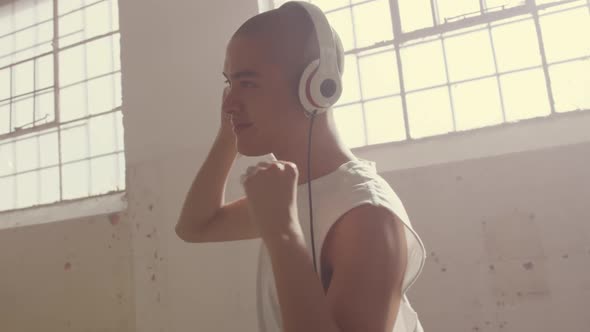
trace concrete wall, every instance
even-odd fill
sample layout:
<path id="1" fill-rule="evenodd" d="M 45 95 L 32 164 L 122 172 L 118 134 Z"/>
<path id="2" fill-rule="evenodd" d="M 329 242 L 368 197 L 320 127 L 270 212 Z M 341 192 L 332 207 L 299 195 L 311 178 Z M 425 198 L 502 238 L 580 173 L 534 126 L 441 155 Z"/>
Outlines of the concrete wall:
<path id="1" fill-rule="evenodd" d="M 590 324 L 590 318 L 587 313 L 590 306 L 590 157 L 590 143 L 445 164 L 389 173 L 384 176 L 403 200 L 410 215 L 428 250 L 429 256 L 421 277 L 410 292 L 410 297 L 423 322 L 426 331 L 512 331 L 516 332 L 541 331 L 587 331 Z"/>
<path id="2" fill-rule="evenodd" d="M 123 103 L 127 170 L 126 210 L 113 213 L 104 211 L 95 216 L 64 220 L 47 217 L 39 225 L 0 229 L 0 329 L 8 331 L 257 331 L 254 297 L 256 258 L 260 240 L 215 244 L 186 244 L 177 238 L 173 229 L 189 187 L 210 146 L 219 122 L 219 99 L 223 85 L 221 72 L 226 42 L 236 28 L 259 9 L 255 0 L 178 1 L 120 0 Z M 582 310 L 590 305 L 589 236 L 589 211 L 583 207 L 590 197 L 589 144 L 581 144 L 482 159 L 461 161 L 383 173 L 405 202 L 414 224 L 431 253 L 423 274 L 409 294 L 427 331 L 584 331 L 590 322 Z M 258 160 L 242 157 L 231 174 L 228 199 L 237 198 L 242 192 L 237 180 L 244 168 Z M 0 215 L 3 220 L 16 220 L 18 216 Z M 382 163 L 377 168 L 394 168 Z"/>
<path id="3" fill-rule="evenodd" d="M 110 217 L 100 216 L 0 230 L 0 330 L 20 332 L 47 331 L 134 331 L 134 299 L 132 277 L 131 237 L 130 229 L 117 214 Z"/>

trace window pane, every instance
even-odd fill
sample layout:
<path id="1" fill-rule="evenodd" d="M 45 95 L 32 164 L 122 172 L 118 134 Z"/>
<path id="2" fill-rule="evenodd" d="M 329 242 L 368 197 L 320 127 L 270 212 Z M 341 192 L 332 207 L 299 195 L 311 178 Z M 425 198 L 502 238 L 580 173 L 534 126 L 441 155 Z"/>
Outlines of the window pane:
<path id="1" fill-rule="evenodd" d="M 347 106 L 341 107 L 334 109 L 334 117 L 338 131 L 347 147 L 351 148 L 365 145 L 365 141 L 362 110 L 361 104 L 354 104 Z"/>
<path id="2" fill-rule="evenodd" d="M 54 92 L 50 90 L 40 94 L 35 97 L 35 104 L 36 102 L 35 109 L 36 114 L 35 118 L 37 120 L 36 125 L 38 125 L 51 122 L 55 119 L 54 114 Z"/>
<path id="3" fill-rule="evenodd" d="M 0 102 L 0 135 L 3 134 L 10 132 L 10 105 L 6 102 Z"/>
<path id="4" fill-rule="evenodd" d="M 495 71 L 490 40 L 487 29 L 477 31 L 451 37 L 444 40 L 447 56 L 447 61 L 449 68 L 449 75 L 452 82 L 460 81 L 466 79 L 475 78 L 494 73 Z"/>
<path id="5" fill-rule="evenodd" d="M 87 72 L 88 77 L 96 77 L 96 76 L 112 72 L 120 69 L 115 66 L 114 59 L 113 47 L 112 43 L 119 42 L 119 35 L 102 38 L 94 41 L 87 44 Z"/>
<path id="6" fill-rule="evenodd" d="M 16 202 L 15 191 L 15 177 L 5 177 L 0 179 L 0 197 L 4 198 L 0 200 L 0 211 L 4 211 L 16 208 L 15 207 Z"/>
<path id="7" fill-rule="evenodd" d="M 520 6 L 524 5 L 526 0 L 485 0 L 484 3 L 486 7 L 489 11 L 497 11 L 513 7 Z"/>
<path id="8" fill-rule="evenodd" d="M 35 5 L 33 0 L 20 0 L 18 1 L 14 1 L 14 26 L 15 30 L 19 30 L 30 26 L 35 23 Z"/>
<path id="9" fill-rule="evenodd" d="M 399 93 L 399 76 L 397 68 L 397 64 L 395 54 L 393 50 L 370 55 L 359 57 L 359 64 L 361 79 L 363 98 L 366 99 Z"/>
<path id="10" fill-rule="evenodd" d="M 404 76 L 404 83 L 406 91 L 411 91 L 417 89 L 443 84 L 447 82 L 441 39 L 437 40 L 410 45 L 402 48 L 400 51 Z"/>
<path id="11" fill-rule="evenodd" d="M 119 16 L 118 5 L 118 1 L 110 0 L 109 0 L 112 22 L 112 27 L 113 31 L 115 31 L 119 30 Z"/>
<path id="12" fill-rule="evenodd" d="M 36 0 L 35 10 L 36 12 L 37 22 L 54 19 L 53 18 L 53 1 L 51 0 Z"/>
<path id="13" fill-rule="evenodd" d="M 89 114 L 94 114 L 109 111 L 121 105 L 121 101 L 116 99 L 115 90 L 117 87 L 116 82 L 120 80 L 120 73 L 115 74 L 88 81 L 88 90 Z"/>
<path id="14" fill-rule="evenodd" d="M 15 43 L 0 45 L 1 54 L 17 51 L 11 58 L 3 59 L 15 62 L 26 59 L 51 50 L 51 40 L 53 36 L 52 21 L 52 0 L 20 0 L 14 2 L 14 13 L 11 12 L 11 6 L 3 5 L 4 13 L 0 13 L 1 20 L 6 22 L 6 26 L 0 29 L 2 35 L 7 33 L 11 34 L 9 39 Z"/>
<path id="15" fill-rule="evenodd" d="M 381 99 L 365 103 L 364 107 L 367 121 L 367 132 L 368 144 L 376 144 L 394 141 L 401 141 L 406 138 L 405 127 L 401 102 L 401 97 L 397 96 L 392 98 Z"/>
<path id="16" fill-rule="evenodd" d="M 272 8 L 278 8 L 278 7 L 291 0 L 273 0 L 274 7 Z"/>
<path id="17" fill-rule="evenodd" d="M 569 8 L 578 6 L 582 4 L 587 4 L 587 0 L 575 0 L 571 1 L 563 0 L 535 0 L 535 4 L 539 5 L 551 3 L 557 3 L 561 2 L 560 6 L 555 6 L 551 9 L 547 10 L 549 11 L 553 11 L 558 10 L 562 8 Z"/>
<path id="18" fill-rule="evenodd" d="M 4 176 L 6 175 L 15 173 L 16 169 L 14 163 L 14 143 L 9 143 L 11 142 L 5 143 L 3 142 L 0 146 L 0 176 Z"/>
<path id="19" fill-rule="evenodd" d="M 17 208 L 21 208 L 28 207 L 32 206 L 38 203 L 38 178 L 39 174 L 37 170 L 36 172 L 31 172 L 20 174 L 16 176 L 17 205 Z"/>
<path id="20" fill-rule="evenodd" d="M 590 15 L 588 7 L 582 7 L 574 9 L 548 15 L 540 16 L 540 22 L 543 40 L 548 63 L 552 63 L 557 61 L 575 58 L 583 56 L 590 55 L 590 38 L 587 37 L 590 30 Z"/>
<path id="21" fill-rule="evenodd" d="M 116 122 L 117 145 L 117 150 L 123 150 L 124 148 L 124 131 L 123 120 L 123 116 L 121 111 L 118 111 L 113 114 L 115 114 Z"/>
<path id="22" fill-rule="evenodd" d="M 36 43 L 36 55 L 37 55 L 49 52 L 53 50 L 52 44 L 53 34 L 53 21 L 49 21 L 44 23 L 40 24 L 36 27 L 36 32 L 37 36 Z"/>
<path id="23" fill-rule="evenodd" d="M 433 22 L 431 3 L 430 0 L 399 0 L 399 7 L 401 19 L 401 27 L 403 32 L 408 32 L 432 26 Z"/>
<path id="24" fill-rule="evenodd" d="M 93 1 L 92 5 L 79 10 L 80 4 L 75 4 L 71 6 L 75 11 L 69 13 L 60 18 L 60 45 L 61 47 L 85 40 L 114 31 L 118 29 L 118 10 L 111 7 L 118 7 L 109 0 Z"/>
<path id="25" fill-rule="evenodd" d="M 113 70 L 119 70 L 121 69 L 120 58 L 121 54 L 120 53 L 120 34 L 116 34 L 109 37 L 112 41 L 112 55 L 114 66 Z"/>
<path id="26" fill-rule="evenodd" d="M 342 104 L 360 100 L 360 91 L 358 74 L 357 61 L 356 55 L 350 54 L 345 57 L 345 68 L 343 74 L 342 80 L 343 90 L 342 94 L 336 105 L 340 105 Z"/>
<path id="27" fill-rule="evenodd" d="M 37 142 L 37 137 L 27 137 L 29 138 L 19 139 L 16 143 L 15 150 L 16 148 L 16 172 L 22 172 L 34 169 L 39 167 L 39 160 L 38 156 L 39 154 Z"/>
<path id="28" fill-rule="evenodd" d="M 40 170 L 40 204 L 44 204 L 51 203 L 59 201 L 59 171 L 57 167 L 46 169 Z"/>
<path id="29" fill-rule="evenodd" d="M 492 28 L 492 35 L 498 68 L 499 72 L 504 72 L 528 67 L 540 65 L 541 61 L 537 36 L 533 20 L 529 18 L 523 21 L 497 26 Z"/>
<path id="30" fill-rule="evenodd" d="M 341 8 L 349 5 L 349 0 L 311 0 L 311 3 L 315 4 L 317 6 L 325 12 L 326 11 L 332 10 L 337 8 Z"/>
<path id="31" fill-rule="evenodd" d="M 40 89 L 48 87 L 53 86 L 54 81 L 53 62 L 53 54 L 48 55 L 43 57 L 36 60 L 36 66 L 35 70 L 36 78 L 35 77 L 36 83 L 36 89 Z"/>
<path id="32" fill-rule="evenodd" d="M 549 74 L 554 98 L 555 106 L 557 112 L 565 112 L 584 109 L 590 109 L 590 60 L 586 59 L 580 61 L 570 62 L 549 66 Z"/>
<path id="33" fill-rule="evenodd" d="M 563 0 L 535 0 L 536 4 L 538 5 L 550 3 L 555 2 L 565 1 Z"/>
<path id="34" fill-rule="evenodd" d="M 354 48 L 354 37 L 353 33 L 351 13 L 350 8 L 345 8 L 345 9 L 330 13 L 326 15 L 328 20 L 330 24 L 333 28 L 338 34 L 342 42 L 344 50 L 345 51 L 349 50 Z"/>
<path id="35" fill-rule="evenodd" d="M 13 123 L 14 127 L 22 127 L 29 128 L 32 126 L 33 118 L 33 98 L 20 98 L 14 102 L 13 107 Z"/>
<path id="36" fill-rule="evenodd" d="M 9 35 L 4 37 L 0 37 L 0 67 L 3 67 L 13 63 L 12 60 L 13 56 L 11 55 L 14 51 L 13 43 L 14 35 Z"/>
<path id="37" fill-rule="evenodd" d="M 410 133 L 412 138 L 419 138 L 448 133 L 453 131 L 453 121 L 449 95 L 447 86 L 408 94 L 406 98 L 408 113 Z"/>
<path id="38" fill-rule="evenodd" d="M 83 15 L 81 11 L 75 11 L 59 18 L 59 32 L 60 38 L 59 37 L 60 48 L 80 41 L 84 39 L 84 28 Z M 63 2 L 60 2 L 60 6 Z"/>
<path id="39" fill-rule="evenodd" d="M 444 24 L 446 20 L 450 21 L 454 21 L 458 20 L 457 16 L 469 14 L 475 12 L 479 12 L 480 10 L 479 0 L 434 0 L 438 8 L 438 14 L 439 20 L 437 21 L 441 24 Z M 472 14 L 468 16 L 474 16 Z"/>
<path id="40" fill-rule="evenodd" d="M 28 61 L 13 67 L 13 75 L 12 79 L 13 87 L 13 96 L 17 96 L 25 93 L 33 91 L 34 74 L 33 61 Z"/>
<path id="41" fill-rule="evenodd" d="M 61 121 L 67 121 L 85 116 L 87 113 L 86 84 L 87 83 L 82 83 L 61 90 L 60 95 L 60 111 Z"/>
<path id="42" fill-rule="evenodd" d="M 96 195 L 103 194 L 115 189 L 117 187 L 118 183 L 117 155 L 111 155 L 106 157 L 96 158 L 91 160 L 92 176 L 91 182 L 92 186 L 91 195 Z"/>
<path id="43" fill-rule="evenodd" d="M 36 54 L 34 47 L 33 47 L 37 42 L 34 28 L 30 28 L 14 33 L 15 49 L 18 53 L 15 57 L 14 62 L 26 59 L 35 56 Z"/>
<path id="44" fill-rule="evenodd" d="M 58 152 L 57 131 L 52 132 L 39 136 L 40 150 L 40 166 L 43 167 L 57 165 L 58 163 Z"/>
<path id="45" fill-rule="evenodd" d="M 13 32 L 13 20 L 14 18 L 12 14 L 13 11 L 14 1 L 10 1 L 12 2 L 4 2 L 3 1 L 4 5 L 0 6 L 0 17 L 3 19 L 0 19 L 0 31 L 6 31 L 6 33 L 10 33 Z"/>
<path id="46" fill-rule="evenodd" d="M 85 58 L 85 44 L 62 51 L 59 55 L 59 74 L 60 86 L 66 86 L 76 82 L 79 82 L 85 80 L 87 76 L 85 72 L 86 71 Z"/>
<path id="47" fill-rule="evenodd" d="M 89 170 L 88 172 L 89 163 L 88 159 L 83 161 L 71 164 L 63 165 L 62 169 L 63 183 L 63 199 L 70 199 L 74 198 L 85 197 L 89 195 Z"/>
<path id="48" fill-rule="evenodd" d="M 62 14 L 78 9 L 83 6 L 84 2 L 84 0 L 71 0 L 67 1 L 58 1 L 58 14 Z"/>
<path id="49" fill-rule="evenodd" d="M 125 154 L 123 153 L 119 153 L 118 156 L 118 186 L 117 190 L 122 190 L 126 188 L 126 167 Z"/>
<path id="50" fill-rule="evenodd" d="M 494 77 L 453 85 L 452 88 L 452 94 L 454 105 L 456 127 L 458 131 L 484 127 L 498 124 L 503 122 L 501 107 L 498 89 L 497 79 Z"/>
<path id="51" fill-rule="evenodd" d="M 391 14 L 389 8 L 389 2 L 386 0 L 377 0 L 353 7 L 354 25 L 356 36 L 356 47 L 359 48 L 369 46 L 382 41 L 387 41 L 393 39 L 393 30 L 391 22 Z"/>
<path id="52" fill-rule="evenodd" d="M 116 151 L 116 145 L 117 143 L 115 117 L 114 112 L 97 117 L 89 119 L 89 127 L 91 147 L 90 145 L 91 152 L 89 156 L 94 156 L 108 153 Z"/>
<path id="53" fill-rule="evenodd" d="M 85 27 L 85 38 L 87 39 L 113 31 L 113 27 L 110 7 L 112 2 L 108 0 L 105 0 L 84 9 L 86 22 Z"/>
<path id="54" fill-rule="evenodd" d="M 502 90 L 503 101 L 506 114 L 506 121 L 510 122 L 537 117 L 549 115 L 551 111 L 548 98 L 544 73 L 542 69 L 534 69 L 521 72 L 513 73 L 501 76 L 500 79 Z"/>
<path id="55" fill-rule="evenodd" d="M 11 95 L 10 78 L 11 80 L 10 73 L 10 68 L 5 68 L 7 69 L 0 70 L 0 101 L 9 98 Z"/>
<path id="56" fill-rule="evenodd" d="M 61 132 L 61 145 L 62 161 L 63 163 L 88 157 L 88 137 L 86 120 L 74 123 L 64 126 Z"/>

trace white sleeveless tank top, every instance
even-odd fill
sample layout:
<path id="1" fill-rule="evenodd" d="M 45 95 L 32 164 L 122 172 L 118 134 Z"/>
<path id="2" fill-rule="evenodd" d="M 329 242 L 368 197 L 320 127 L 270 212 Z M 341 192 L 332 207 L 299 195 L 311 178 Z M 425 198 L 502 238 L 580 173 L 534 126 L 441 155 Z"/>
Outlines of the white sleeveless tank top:
<path id="1" fill-rule="evenodd" d="M 395 214 L 404 224 L 408 249 L 407 266 L 402 287 L 403 295 L 395 324 L 392 332 L 424 332 L 416 313 L 409 303 L 406 293 L 421 272 L 426 256 L 426 251 L 422 242 L 417 233 L 413 229 L 402 202 L 386 181 L 377 173 L 375 162 L 359 159 L 344 163 L 337 170 L 311 181 L 313 205 L 313 230 L 315 241 L 316 262 L 318 271 L 322 271 L 320 256 L 320 250 L 331 226 L 345 213 L 353 208 L 362 204 L 370 204 L 387 208 Z M 257 306 L 259 327 L 261 332 L 282 332 L 281 315 L 270 257 L 264 242 L 261 243 L 259 255 L 257 283 Z M 298 214 L 310 256 L 312 252 L 310 238 L 308 183 L 297 186 L 297 194 Z"/>

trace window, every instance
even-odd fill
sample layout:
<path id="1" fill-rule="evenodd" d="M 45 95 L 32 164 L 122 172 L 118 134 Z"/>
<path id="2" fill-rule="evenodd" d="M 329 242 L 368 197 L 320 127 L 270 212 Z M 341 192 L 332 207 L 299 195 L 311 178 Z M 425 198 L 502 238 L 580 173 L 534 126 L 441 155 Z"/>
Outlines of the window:
<path id="1" fill-rule="evenodd" d="M 342 96 L 334 108 L 337 125 L 346 143 L 351 148 L 381 143 L 412 140 L 542 117 L 550 117 L 562 113 L 590 109 L 590 37 L 590 1 L 584 0 L 364 0 L 310 0 L 322 9 L 342 39 L 346 54 Z M 287 2 L 274 0 L 275 7 Z"/>
<path id="2" fill-rule="evenodd" d="M 120 40 L 117 2 L 113 0 L 14 0 L 0 3 L 0 211 L 22 208 L 120 191 L 125 190 L 125 163 L 121 106 Z"/>

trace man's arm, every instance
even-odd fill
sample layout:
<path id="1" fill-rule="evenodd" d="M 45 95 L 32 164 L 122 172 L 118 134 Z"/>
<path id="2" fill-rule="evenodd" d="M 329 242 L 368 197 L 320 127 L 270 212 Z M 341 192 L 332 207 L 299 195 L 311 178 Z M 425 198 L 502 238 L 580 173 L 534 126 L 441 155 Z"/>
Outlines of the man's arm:
<path id="1" fill-rule="evenodd" d="M 231 120 L 226 110 L 221 109 L 221 125 L 214 142 L 204 162 L 192 183 L 183 205 L 175 230 L 178 237 L 187 242 L 195 243 L 229 241 L 251 239 L 260 237 L 257 227 L 248 216 L 248 201 L 245 196 L 228 204 L 225 203 L 225 188 L 229 172 L 237 155 L 236 137 L 233 132 Z M 223 100 L 226 96 L 228 91 L 226 87 L 223 93 Z"/>
<path id="2" fill-rule="evenodd" d="M 327 259 L 332 269 L 332 277 L 328 291 L 325 296 L 320 281 L 313 268 L 312 260 L 303 240 L 294 235 L 288 240 L 275 242 L 269 247 L 285 332 L 306 331 L 339 332 L 390 332 L 393 328 L 402 297 L 401 290 L 407 262 L 407 250 L 403 224 L 387 210 L 369 205 L 363 205 L 353 209 L 340 218 L 329 231 L 322 250 L 326 250 Z"/>

